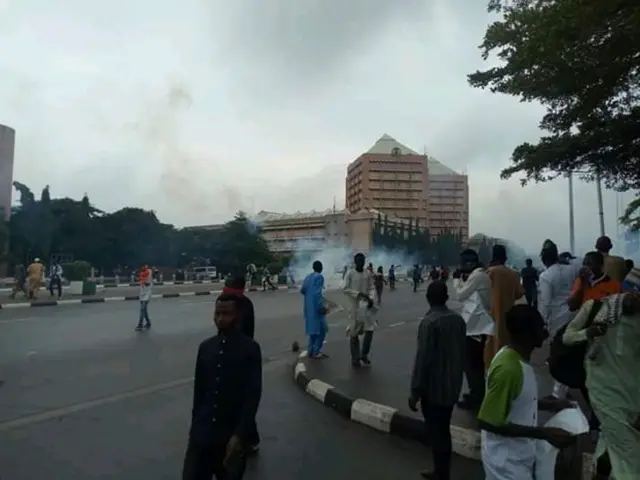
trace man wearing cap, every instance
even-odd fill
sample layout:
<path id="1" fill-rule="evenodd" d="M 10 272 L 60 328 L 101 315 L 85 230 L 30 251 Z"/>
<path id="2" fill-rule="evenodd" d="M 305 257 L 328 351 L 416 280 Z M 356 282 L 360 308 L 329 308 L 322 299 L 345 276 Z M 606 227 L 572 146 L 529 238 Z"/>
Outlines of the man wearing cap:
<path id="1" fill-rule="evenodd" d="M 624 281 L 626 274 L 626 267 L 624 259 L 621 257 L 609 254 L 613 246 L 611 240 L 608 236 L 601 236 L 596 242 L 595 249 L 604 255 L 604 272 L 610 277 L 620 282 Z"/>

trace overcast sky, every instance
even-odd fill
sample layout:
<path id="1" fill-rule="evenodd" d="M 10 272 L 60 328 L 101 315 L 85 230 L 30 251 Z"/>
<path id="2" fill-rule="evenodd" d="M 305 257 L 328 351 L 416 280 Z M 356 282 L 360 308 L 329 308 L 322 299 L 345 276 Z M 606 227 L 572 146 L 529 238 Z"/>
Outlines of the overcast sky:
<path id="1" fill-rule="evenodd" d="M 110 210 L 132 205 L 155 210 L 161 220 L 185 226 L 226 221 L 237 209 L 285 211 L 331 208 L 335 195 L 339 206 L 344 202 L 344 166 L 372 145 L 385 132 L 417 151 L 425 150 L 451 168 L 469 173 L 471 231 L 509 238 L 534 252 L 548 236 L 568 248 L 567 181 L 521 188 L 517 179 L 502 182 L 498 176 L 518 142 L 537 139 L 541 107 L 470 88 L 465 75 L 484 65 L 477 48 L 489 19 L 483 1 L 469 0 L 296 0 L 234 0 L 152 0 L 96 2 L 73 0 L 0 0 L 0 121 L 17 129 L 16 179 L 38 190 L 48 183 L 54 196 L 80 197 L 85 191 L 99 208 Z M 598 232 L 595 186 L 578 184 L 575 193 L 578 250 L 590 249 Z M 605 194 L 606 232 L 616 238 L 616 195 Z"/>

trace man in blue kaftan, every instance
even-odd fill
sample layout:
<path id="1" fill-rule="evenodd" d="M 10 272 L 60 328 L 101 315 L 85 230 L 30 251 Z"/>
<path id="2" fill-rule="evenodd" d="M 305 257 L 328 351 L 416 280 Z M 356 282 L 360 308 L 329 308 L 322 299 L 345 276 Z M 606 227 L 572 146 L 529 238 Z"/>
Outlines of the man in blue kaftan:
<path id="1" fill-rule="evenodd" d="M 313 262 L 313 272 L 304 279 L 300 293 L 304 296 L 304 307 L 305 331 L 308 336 L 308 357 L 319 359 L 328 358 L 325 354 L 321 352 L 328 329 L 326 318 L 327 309 L 324 304 L 323 294 L 324 278 L 322 274 L 323 266 L 320 261 Z"/>

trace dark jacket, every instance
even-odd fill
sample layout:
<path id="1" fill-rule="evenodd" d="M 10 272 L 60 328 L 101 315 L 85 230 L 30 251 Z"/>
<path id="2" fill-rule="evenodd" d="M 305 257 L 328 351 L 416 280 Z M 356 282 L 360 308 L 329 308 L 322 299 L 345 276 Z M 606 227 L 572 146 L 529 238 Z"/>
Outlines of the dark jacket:
<path id="1" fill-rule="evenodd" d="M 452 407 L 458 401 L 463 380 L 463 373 L 466 355 L 466 323 L 459 314 L 444 307 L 433 307 L 427 312 L 418 329 L 418 344 L 411 381 L 411 394 L 426 403 Z"/>
<path id="2" fill-rule="evenodd" d="M 192 415 L 192 420 L 189 438 L 192 445 L 206 448 L 226 444 L 231 436 L 238 435 L 242 441 L 249 441 L 262 392 L 262 362 L 260 346 L 239 330 L 227 335 L 219 334 L 206 340 L 200 344 L 196 361 Z"/>

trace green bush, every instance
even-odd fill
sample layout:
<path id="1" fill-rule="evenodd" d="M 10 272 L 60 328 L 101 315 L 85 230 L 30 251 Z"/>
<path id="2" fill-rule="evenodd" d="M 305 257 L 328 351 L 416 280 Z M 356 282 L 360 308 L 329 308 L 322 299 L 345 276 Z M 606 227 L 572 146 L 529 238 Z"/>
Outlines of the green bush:
<path id="1" fill-rule="evenodd" d="M 91 266 L 88 262 L 82 261 L 76 261 L 61 265 L 63 270 L 63 277 L 70 281 L 83 281 L 90 277 L 91 271 Z"/>

